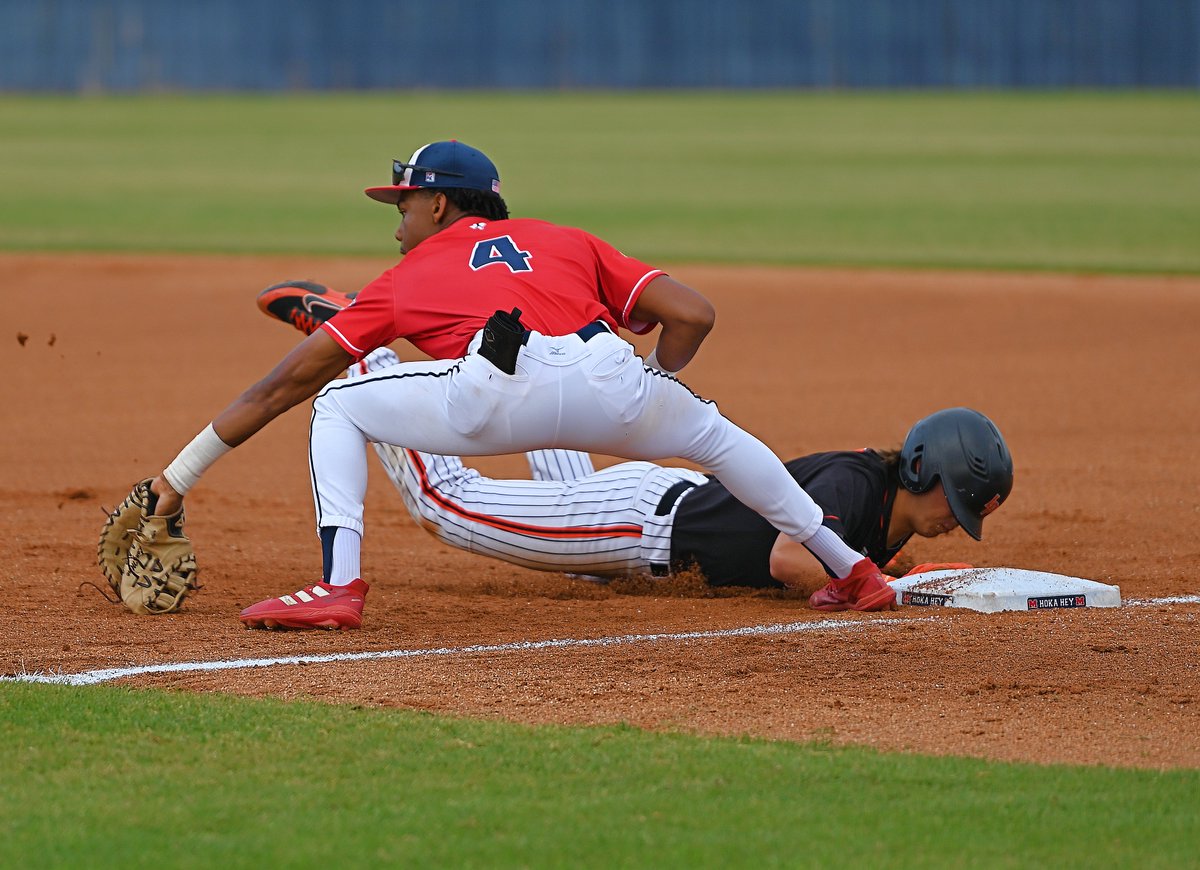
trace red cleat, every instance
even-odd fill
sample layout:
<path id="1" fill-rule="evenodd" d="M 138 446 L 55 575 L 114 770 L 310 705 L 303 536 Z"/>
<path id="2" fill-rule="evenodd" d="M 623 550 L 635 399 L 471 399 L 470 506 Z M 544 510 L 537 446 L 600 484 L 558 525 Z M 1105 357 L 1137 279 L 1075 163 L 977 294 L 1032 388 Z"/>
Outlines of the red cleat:
<path id="1" fill-rule="evenodd" d="M 273 285 L 261 291 L 257 298 L 257 305 L 262 312 L 283 322 L 290 324 L 307 335 L 311 335 L 321 324 L 327 321 L 353 301 L 353 295 L 342 294 L 316 282 L 297 280 Z"/>
<path id="2" fill-rule="evenodd" d="M 291 594 L 265 600 L 243 610 L 239 618 L 247 628 L 281 628 L 304 629 L 318 628 L 348 630 L 361 628 L 363 603 L 370 586 L 359 578 L 347 585 L 335 586 L 320 582 Z"/>
<path id="3" fill-rule="evenodd" d="M 849 597 L 846 593 L 835 586 L 836 581 L 832 581 L 824 587 L 813 593 L 809 599 L 809 606 L 814 609 L 831 612 L 847 610 L 851 608 Z"/>
<path id="4" fill-rule="evenodd" d="M 810 596 L 809 606 L 815 609 L 829 612 L 846 610 L 867 611 L 896 610 L 895 592 L 874 563 L 868 559 L 863 559 L 854 565 L 852 571 L 846 578 L 833 580 Z"/>
<path id="5" fill-rule="evenodd" d="M 855 564 L 850 574 L 845 578 L 833 581 L 833 585 L 847 596 L 851 609 L 858 611 L 892 610 L 896 608 L 894 589 L 887 583 L 887 579 L 870 559 L 864 558 Z"/>

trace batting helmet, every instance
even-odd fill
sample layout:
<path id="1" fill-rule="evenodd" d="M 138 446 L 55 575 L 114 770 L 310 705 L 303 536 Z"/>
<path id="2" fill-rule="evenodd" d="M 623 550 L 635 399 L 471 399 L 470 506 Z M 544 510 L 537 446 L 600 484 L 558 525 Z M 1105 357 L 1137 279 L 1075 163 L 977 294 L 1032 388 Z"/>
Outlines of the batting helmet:
<path id="1" fill-rule="evenodd" d="M 939 411 L 917 422 L 909 432 L 901 450 L 899 475 L 902 485 L 911 492 L 924 493 L 940 480 L 950 507 L 958 523 L 976 540 L 981 540 L 983 518 L 996 509 L 1010 494 L 1013 483 L 1013 467 L 1010 453 L 1003 437 L 995 425 L 984 415 L 971 409 L 960 407 Z"/>

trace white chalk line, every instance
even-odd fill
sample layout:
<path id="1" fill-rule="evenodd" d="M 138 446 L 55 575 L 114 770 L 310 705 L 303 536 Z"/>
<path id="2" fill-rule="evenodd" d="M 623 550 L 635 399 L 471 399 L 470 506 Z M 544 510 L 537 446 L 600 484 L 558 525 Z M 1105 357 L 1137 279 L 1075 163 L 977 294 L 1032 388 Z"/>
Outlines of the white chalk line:
<path id="1" fill-rule="evenodd" d="M 269 667 L 287 665 L 496 653 L 589 647 L 604 647 L 646 642 L 699 640 L 774 635 L 831 630 L 851 630 L 933 620 L 933 616 L 907 619 L 894 618 L 851 622 L 836 619 L 753 626 L 730 629 L 677 633 L 636 634 L 587 639 L 558 639 L 457 647 L 290 656 L 286 657 L 189 662 L 101 669 L 72 674 L 34 672 L 0 676 L 0 682 L 23 682 L 83 686 L 147 674 L 198 672 Z M 1200 594 L 1147 599 L 1125 599 L 1122 606 L 1152 606 L 1200 602 Z"/>
<path id="2" fill-rule="evenodd" d="M 674 633 L 634 634 L 587 639 L 557 639 L 456 647 L 303 655 L 268 658 L 189 662 L 101 669 L 72 674 L 25 673 L 0 676 L 0 682 L 45 683 L 76 686 L 91 685 L 128 677 L 152 674 L 215 671 L 306 664 L 514 652 L 587 647 L 606 647 L 649 642 L 700 640 L 789 634 L 830 630 L 852 630 L 927 621 L 934 617 L 922 617 L 914 619 L 891 618 L 866 621 L 826 620 L 762 625 L 728 629 Z"/>
<path id="3" fill-rule="evenodd" d="M 1193 603 L 1200 603 L 1200 595 L 1182 595 L 1148 599 L 1127 599 L 1122 602 L 1123 605 L 1130 606 L 1150 606 Z"/>

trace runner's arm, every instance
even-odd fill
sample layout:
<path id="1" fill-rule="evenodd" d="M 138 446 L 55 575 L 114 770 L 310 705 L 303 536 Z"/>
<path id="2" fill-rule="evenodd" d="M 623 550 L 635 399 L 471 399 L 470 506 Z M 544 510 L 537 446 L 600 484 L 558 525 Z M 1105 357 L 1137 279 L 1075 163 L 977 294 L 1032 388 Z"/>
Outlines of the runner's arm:
<path id="1" fill-rule="evenodd" d="M 829 579 L 820 562 L 808 549 L 781 533 L 772 548 L 769 563 L 769 569 L 772 577 L 790 589 L 801 589 L 809 591 L 822 585 Z"/>

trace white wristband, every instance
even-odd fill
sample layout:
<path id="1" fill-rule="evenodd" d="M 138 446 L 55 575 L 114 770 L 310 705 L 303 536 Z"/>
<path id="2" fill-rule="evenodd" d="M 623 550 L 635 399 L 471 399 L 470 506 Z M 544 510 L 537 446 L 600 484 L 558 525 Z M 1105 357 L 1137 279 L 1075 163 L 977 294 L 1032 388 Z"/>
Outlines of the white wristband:
<path id="1" fill-rule="evenodd" d="M 221 440 L 211 423 L 186 446 L 162 473 L 168 482 L 180 495 L 185 495 L 197 483 L 204 472 L 222 456 L 233 448 Z"/>
<path id="2" fill-rule="evenodd" d="M 650 367 L 669 375 L 675 376 L 679 370 L 674 371 L 668 370 L 660 364 L 657 358 L 657 346 L 644 360 L 645 364 Z"/>

